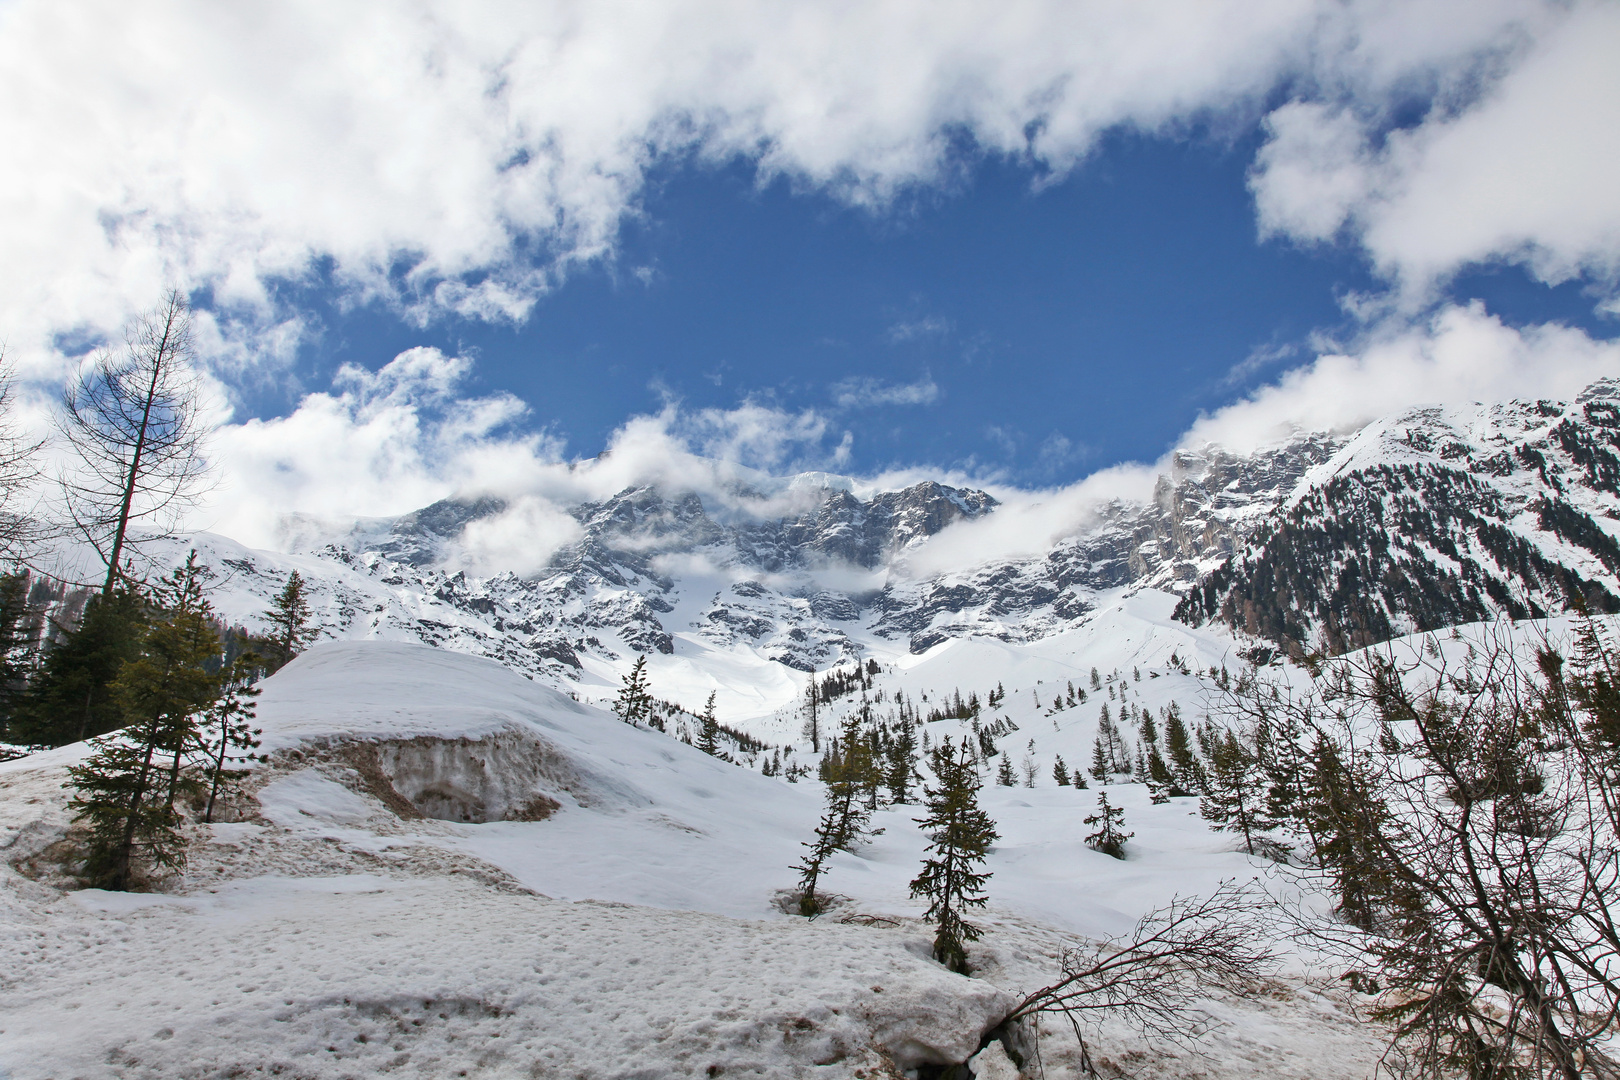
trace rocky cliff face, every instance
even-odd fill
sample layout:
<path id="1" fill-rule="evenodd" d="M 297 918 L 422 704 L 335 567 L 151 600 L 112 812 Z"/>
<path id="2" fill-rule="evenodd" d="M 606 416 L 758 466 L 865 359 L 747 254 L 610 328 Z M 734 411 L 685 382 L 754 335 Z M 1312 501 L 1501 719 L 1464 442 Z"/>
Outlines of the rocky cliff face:
<path id="1" fill-rule="evenodd" d="M 532 675 L 566 679 L 599 661 L 612 669 L 639 653 L 672 653 L 678 638 L 741 649 L 804 671 L 859 657 L 875 636 L 921 650 L 967 635 L 1029 642 L 1082 625 L 1099 603 L 1122 589 L 1157 588 L 1182 596 L 1176 617 L 1193 624 L 1220 624 L 1295 652 L 1342 651 L 1400 634 L 1505 615 L 1516 618 L 1562 612 L 1578 601 L 1604 612 L 1620 608 L 1620 385 L 1603 381 L 1570 401 L 1414 410 L 1346 437 L 1306 434 L 1255 454 L 1238 455 L 1214 446 L 1176 453 L 1148 500 L 1099 505 L 1088 522 L 1039 557 L 1002 560 L 917 580 L 899 571 L 909 550 L 954 524 L 997 512 L 991 495 L 929 482 L 865 497 L 812 477 L 797 512 L 778 518 L 708 507 L 698 495 L 640 487 L 570 509 L 581 535 L 537 574 L 480 577 L 454 570 L 464 528 L 507 509 L 499 499 L 449 500 L 357 532 L 304 558 L 324 626 L 335 635 L 409 638 L 493 657 Z M 220 605 L 223 614 L 250 623 L 286 574 L 247 555 L 221 554 L 222 570 L 246 599 Z"/>
<path id="2" fill-rule="evenodd" d="M 1296 651 L 1341 652 L 1407 633 L 1506 616 L 1514 619 L 1563 613 L 1579 602 L 1597 611 L 1620 611 L 1620 423 L 1620 384 L 1603 380 L 1569 403 L 1544 401 L 1455 409 L 1422 409 L 1370 425 L 1326 463 L 1310 471 L 1231 558 L 1209 572 L 1178 608 L 1178 617 L 1194 623 L 1217 621 Z"/>

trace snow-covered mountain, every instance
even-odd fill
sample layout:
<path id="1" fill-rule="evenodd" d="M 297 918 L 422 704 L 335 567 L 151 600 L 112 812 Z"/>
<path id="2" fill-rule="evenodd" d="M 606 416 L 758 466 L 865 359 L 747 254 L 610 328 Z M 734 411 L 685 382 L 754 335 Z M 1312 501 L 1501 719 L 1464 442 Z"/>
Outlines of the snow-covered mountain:
<path id="1" fill-rule="evenodd" d="M 1579 597 L 1597 611 L 1620 610 L 1620 384 L 1606 379 L 1568 403 L 1543 401 L 1413 410 L 1347 434 L 1305 433 L 1251 454 L 1210 446 L 1173 453 L 1149 498 L 1097 504 L 1071 534 L 1033 557 L 992 558 L 930 575 L 911 572 L 912 555 L 949 530 L 969 529 L 1001 509 L 984 491 L 929 482 L 858 495 L 850 482 L 820 474 L 778 480 L 770 492 L 743 491 L 722 505 L 695 493 L 643 486 L 566 508 L 578 534 L 534 573 L 467 571 L 465 533 L 507 513 L 508 503 L 489 497 L 444 501 L 392 520 L 373 521 L 295 555 L 252 551 L 219 537 L 192 536 L 155 553 L 159 566 L 195 544 L 216 571 L 215 603 L 224 616 L 250 626 L 294 567 L 309 580 L 318 621 L 328 637 L 416 641 L 496 659 L 519 671 L 599 701 L 638 654 L 649 655 L 668 693 L 694 705 L 715 688 L 737 718 L 768 717 L 796 697 L 807 673 L 859 658 L 920 657 L 946 642 L 985 638 L 1015 646 L 1117 632 L 1125 599 L 1146 590 L 1162 595 L 1178 622 L 1214 631 L 1221 655 L 1261 649 L 1338 652 L 1407 633 L 1493 618 L 1559 614 Z"/>

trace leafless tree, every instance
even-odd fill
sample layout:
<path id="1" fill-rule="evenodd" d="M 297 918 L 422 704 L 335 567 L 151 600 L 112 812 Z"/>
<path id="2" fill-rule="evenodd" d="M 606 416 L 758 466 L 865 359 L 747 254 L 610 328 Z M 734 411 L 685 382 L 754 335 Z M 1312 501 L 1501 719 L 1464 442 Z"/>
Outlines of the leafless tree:
<path id="1" fill-rule="evenodd" d="M 1373 1015 L 1390 1024 L 1394 1036 L 1382 1067 L 1394 1076 L 1483 1079 L 1620 1077 L 1608 1048 L 1620 1019 L 1620 932 L 1612 905 L 1620 891 L 1620 813 L 1610 729 L 1620 674 L 1590 622 L 1579 660 L 1570 671 L 1561 652 L 1544 642 L 1533 650 L 1501 636 L 1479 647 L 1435 641 L 1407 653 L 1376 649 L 1325 663 L 1304 692 L 1283 693 L 1261 681 L 1246 685 L 1247 712 L 1270 729 L 1260 741 L 1305 774 L 1285 804 L 1322 884 L 1338 894 L 1343 922 L 1308 925 L 1315 942 L 1340 948 L 1358 983 L 1379 993 Z"/>
<path id="2" fill-rule="evenodd" d="M 1170 905 L 1144 917 L 1127 937 L 1076 946 L 1063 952 L 1058 981 L 1029 993 L 998 1027 L 1006 1031 L 1021 1020 L 1044 1014 L 1059 1014 L 1069 1021 L 1079 1042 L 1083 1068 L 1094 1075 L 1085 1033 L 1090 1022 L 1108 1016 L 1121 1018 L 1146 1035 L 1189 1045 L 1206 1029 L 1210 1020 L 1200 1006 L 1214 992 L 1250 993 L 1275 968 L 1275 957 L 1268 945 L 1265 913 L 1271 909 L 1269 898 L 1251 886 L 1228 881 L 1207 897 L 1175 898 Z"/>
<path id="3" fill-rule="evenodd" d="M 104 350 L 65 391 L 60 428 L 82 466 L 60 476 L 66 511 L 73 528 L 97 551 L 107 569 L 103 592 L 110 595 L 126 565 L 132 523 L 151 524 L 159 532 L 170 529 L 200 491 L 206 472 L 198 410 L 199 384 L 194 370 L 191 313 L 184 294 L 172 290 L 156 308 L 138 317 L 127 331 L 123 350 Z"/>
<path id="4" fill-rule="evenodd" d="M 44 440 L 31 438 L 24 433 L 15 416 L 15 401 L 11 375 L 0 352 L 0 562 L 15 564 L 25 559 L 34 543 L 44 530 L 37 508 L 25 508 L 23 504 L 29 497 L 39 476 L 38 455 Z"/>

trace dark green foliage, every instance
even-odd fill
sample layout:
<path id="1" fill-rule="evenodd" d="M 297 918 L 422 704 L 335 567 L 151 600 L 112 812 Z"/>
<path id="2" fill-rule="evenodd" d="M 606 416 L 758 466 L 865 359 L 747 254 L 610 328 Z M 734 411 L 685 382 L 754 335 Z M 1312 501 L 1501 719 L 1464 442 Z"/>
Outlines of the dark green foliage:
<path id="1" fill-rule="evenodd" d="M 903 720 L 889 746 L 888 763 L 885 780 L 889 790 L 890 801 L 897 804 L 905 804 L 911 802 L 911 785 L 915 776 L 915 764 L 918 746 L 913 725 Z"/>
<path id="2" fill-rule="evenodd" d="M 1386 465 L 1336 477 L 1290 507 L 1257 534 L 1249 551 L 1216 569 L 1180 603 L 1174 617 L 1195 624 L 1215 620 L 1279 644 L 1296 656 L 1318 651 L 1336 654 L 1383 641 L 1408 631 L 1398 620 L 1424 631 L 1485 620 L 1497 609 L 1515 619 L 1538 617 L 1581 603 L 1604 612 L 1620 611 L 1620 600 L 1603 585 L 1547 558 L 1537 547 L 1502 525 L 1518 512 L 1496 491 L 1466 471 L 1439 465 Z M 1561 500 L 1543 499 L 1538 506 L 1542 527 L 1592 552 L 1601 562 L 1620 564 L 1620 547 L 1585 515 Z"/>
<path id="3" fill-rule="evenodd" d="M 131 590 L 120 586 L 110 595 L 98 594 L 90 597 L 76 626 L 63 629 L 45 649 L 42 664 L 25 693 L 19 697 L 7 730 L 9 740 L 26 745 L 58 746 L 115 731 L 129 721 L 110 689 L 122 666 L 137 655 L 145 611 L 141 599 Z"/>
<path id="4" fill-rule="evenodd" d="M 825 873 L 827 860 L 838 850 L 851 852 L 866 834 L 870 819 L 870 810 L 864 798 L 869 763 L 864 753 L 858 718 L 851 715 L 843 724 L 839 744 L 846 752 L 836 755 L 831 749 L 822 764 L 821 777 L 826 786 L 826 805 L 813 841 L 803 844 L 809 851 L 795 868 L 800 872 L 798 912 L 808 918 L 818 914 L 824 906 L 817 892 L 820 876 Z"/>
<path id="5" fill-rule="evenodd" d="M 1017 781 L 1010 758 L 1003 756 L 1000 762 L 996 778 L 997 784 L 1001 786 L 1012 787 L 1017 785 Z"/>
<path id="6" fill-rule="evenodd" d="M 232 745 L 241 746 L 247 711 L 244 703 L 231 704 L 227 694 L 235 672 L 220 665 L 220 639 L 201 586 L 206 572 L 192 553 L 186 564 L 153 589 L 146 620 L 132 657 L 124 663 L 110 686 L 111 696 L 127 725 L 118 733 L 95 738 L 93 754 L 82 764 L 70 768 L 71 808 L 87 834 L 87 855 L 82 874 L 91 885 L 117 890 L 130 889 L 145 872 L 178 868 L 186 860 L 178 804 L 208 791 L 208 775 L 187 766 L 209 757 L 210 747 L 202 726 L 210 710 L 220 709 L 221 744 L 213 779 L 219 779 Z"/>
<path id="7" fill-rule="evenodd" d="M 1059 786 L 1070 786 L 1071 782 L 1069 771 L 1060 754 L 1055 759 L 1053 769 L 1053 773 L 1054 779 Z"/>
<path id="8" fill-rule="evenodd" d="M 1125 858 L 1125 842 L 1135 834 L 1124 831 L 1124 809 L 1110 805 L 1106 791 L 1099 794 L 1098 812 L 1083 819 L 1085 824 L 1097 826 L 1095 830 L 1085 838 L 1087 845 L 1098 851 L 1120 860 Z"/>
<path id="9" fill-rule="evenodd" d="M 911 895 L 930 901 L 924 917 L 937 922 L 932 956 L 955 972 L 968 974 L 966 944 L 980 938 L 981 929 L 962 918 L 966 908 L 983 908 L 987 899 L 983 889 L 991 874 L 981 869 L 987 852 L 999 836 L 990 817 L 978 806 L 979 776 L 966 740 L 956 749 L 948 737 L 929 755 L 935 785 L 925 787 L 926 817 L 917 820 L 929 838 L 921 874 L 909 884 Z"/>
<path id="10" fill-rule="evenodd" d="M 30 575 L 25 572 L 0 575 L 0 741 L 21 741 L 8 739 L 13 718 L 27 688 L 27 678 L 33 667 L 38 648 L 38 615 L 29 603 Z"/>
<path id="11" fill-rule="evenodd" d="M 306 595 L 306 583 L 295 569 L 270 607 L 263 612 L 263 617 L 270 622 L 272 629 L 266 640 L 270 672 L 276 670 L 287 663 L 319 635 L 319 630 L 310 626 L 311 612 Z"/>
<path id="12" fill-rule="evenodd" d="M 704 711 L 700 717 L 700 730 L 696 745 L 699 750 L 711 756 L 721 756 L 718 743 L 719 726 L 715 711 L 716 693 L 712 691 L 707 700 Z"/>
<path id="13" fill-rule="evenodd" d="M 1263 817 L 1265 780 L 1255 748 L 1248 739 L 1233 731 L 1215 731 L 1208 738 L 1207 793 L 1200 799 L 1200 813 L 1219 829 L 1240 833 L 1244 839 L 1244 849 L 1252 853 L 1262 833 L 1271 823 Z"/>
<path id="14" fill-rule="evenodd" d="M 614 712 L 623 722 L 640 727 L 643 723 L 652 724 L 656 719 L 653 710 L 653 698 L 649 691 L 645 670 L 646 658 L 644 654 L 638 656 L 630 672 L 623 677 L 623 684 L 615 701 Z"/>

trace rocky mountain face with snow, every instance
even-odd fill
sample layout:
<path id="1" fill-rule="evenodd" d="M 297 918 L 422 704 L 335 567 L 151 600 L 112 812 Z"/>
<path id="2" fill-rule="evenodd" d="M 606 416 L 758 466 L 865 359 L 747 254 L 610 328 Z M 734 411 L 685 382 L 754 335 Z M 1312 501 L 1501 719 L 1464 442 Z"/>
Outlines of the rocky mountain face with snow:
<path id="1" fill-rule="evenodd" d="M 1216 621 L 1295 651 L 1342 652 L 1402 635 L 1498 617 L 1527 618 L 1563 613 L 1578 603 L 1600 612 L 1620 611 L 1620 415 L 1620 384 L 1604 380 L 1567 403 L 1548 401 L 1414 411 L 1367 426 L 1328 462 L 1311 470 L 1279 506 L 1260 520 L 1241 549 L 1202 578 L 1181 603 L 1177 617 L 1194 624 Z"/>
<path id="2" fill-rule="evenodd" d="M 1154 588 L 1181 596 L 1176 618 L 1193 625 L 1217 624 L 1292 652 L 1339 652 L 1406 633 L 1505 615 L 1516 618 L 1568 611 L 1577 598 L 1598 611 L 1620 610 L 1620 384 L 1604 381 L 1567 403 L 1547 401 L 1412 411 L 1346 435 L 1304 434 L 1250 455 L 1209 447 L 1176 452 L 1148 500 L 1102 504 L 1046 553 L 924 576 L 907 573 L 908 556 L 945 529 L 997 513 L 997 500 L 982 491 L 925 483 L 862 497 L 830 477 L 799 478 L 789 514 L 748 512 L 748 498 L 715 507 L 696 494 L 639 487 L 570 508 L 579 536 L 537 573 L 478 576 L 457 569 L 463 529 L 508 510 L 499 498 L 448 500 L 362 530 L 305 556 L 319 620 L 333 636 L 411 639 L 495 658 L 533 676 L 578 676 L 592 656 L 612 667 L 640 654 L 672 654 L 679 636 L 809 671 L 863 655 L 862 641 L 887 640 L 918 653 L 949 639 L 976 636 L 1028 643 L 1084 624 L 1099 604 L 1123 590 Z M 224 614 L 249 623 L 286 574 L 278 564 L 221 549 L 215 559 L 246 599 L 220 604 Z"/>

